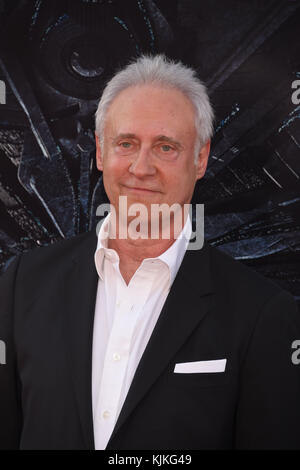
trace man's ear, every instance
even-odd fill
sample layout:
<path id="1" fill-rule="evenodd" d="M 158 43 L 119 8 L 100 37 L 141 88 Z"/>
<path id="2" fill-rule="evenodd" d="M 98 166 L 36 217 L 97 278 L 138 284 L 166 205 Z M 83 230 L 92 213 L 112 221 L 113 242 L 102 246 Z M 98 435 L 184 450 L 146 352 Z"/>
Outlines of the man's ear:
<path id="1" fill-rule="evenodd" d="M 97 134 L 95 132 L 96 146 L 96 161 L 97 167 L 99 171 L 103 171 L 102 151 L 100 144 L 100 140 Z"/>
<path id="2" fill-rule="evenodd" d="M 196 178 L 197 180 L 202 179 L 206 171 L 208 159 L 210 151 L 210 146 L 211 142 L 212 141 L 208 140 L 205 145 L 201 148 L 198 155 L 198 159 L 196 164 L 197 168 L 196 171 Z"/>

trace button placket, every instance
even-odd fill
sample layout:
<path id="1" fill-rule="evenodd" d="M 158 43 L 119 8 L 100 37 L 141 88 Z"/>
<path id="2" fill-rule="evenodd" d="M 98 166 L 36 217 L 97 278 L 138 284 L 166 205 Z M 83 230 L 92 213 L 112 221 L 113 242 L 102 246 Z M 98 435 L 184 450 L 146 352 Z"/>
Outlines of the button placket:
<path id="1" fill-rule="evenodd" d="M 116 305 L 114 321 L 108 343 L 105 357 L 99 403 L 102 403 L 101 410 L 101 419 L 103 419 L 107 426 L 116 418 L 125 376 L 129 360 L 129 353 L 130 347 L 141 309 L 148 297 L 151 287 L 151 282 L 146 288 L 142 289 L 139 282 L 136 282 L 133 288 L 123 286 L 119 283 L 116 290 Z M 135 299 L 134 303 L 129 299 Z"/>
<path id="2" fill-rule="evenodd" d="M 123 383 L 129 359 L 129 354 L 127 353 L 121 356 L 120 351 L 122 351 L 122 343 L 127 343 L 130 345 L 136 321 L 136 315 L 129 314 L 135 306 L 126 300 L 122 301 L 122 308 L 118 308 L 115 314 L 115 318 L 108 345 L 105 358 L 102 380 L 100 401 L 103 405 L 102 410 L 102 418 L 104 418 L 103 413 L 106 411 L 111 410 L 111 416 L 113 420 L 117 412 L 119 402 Z M 115 333 L 117 332 L 122 332 L 122 336 Z"/>

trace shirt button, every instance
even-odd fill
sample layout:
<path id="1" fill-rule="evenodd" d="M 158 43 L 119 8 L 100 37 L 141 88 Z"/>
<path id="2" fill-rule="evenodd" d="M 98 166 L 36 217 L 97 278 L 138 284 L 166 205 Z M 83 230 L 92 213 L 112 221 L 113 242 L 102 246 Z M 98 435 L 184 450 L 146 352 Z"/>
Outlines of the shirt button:
<path id="1" fill-rule="evenodd" d="M 104 418 L 108 418 L 110 415 L 109 410 L 108 412 L 107 410 L 103 412 L 103 416 Z"/>
<path id="2" fill-rule="evenodd" d="M 120 360 L 121 358 L 120 354 L 116 353 L 114 353 L 113 356 L 113 360 L 116 361 Z"/>

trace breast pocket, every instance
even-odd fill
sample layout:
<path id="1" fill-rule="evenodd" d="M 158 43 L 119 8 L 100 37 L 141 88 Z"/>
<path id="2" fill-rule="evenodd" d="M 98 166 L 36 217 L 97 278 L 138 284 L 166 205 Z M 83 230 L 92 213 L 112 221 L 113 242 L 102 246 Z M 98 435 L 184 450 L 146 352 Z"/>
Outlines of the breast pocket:
<path id="1" fill-rule="evenodd" d="M 203 361 L 194 361 L 174 364 L 174 368 L 172 372 L 172 381 L 174 386 L 183 387 L 191 387 L 189 386 L 203 387 L 224 386 L 229 383 L 231 374 L 227 364 L 227 359 L 222 359 Z"/>

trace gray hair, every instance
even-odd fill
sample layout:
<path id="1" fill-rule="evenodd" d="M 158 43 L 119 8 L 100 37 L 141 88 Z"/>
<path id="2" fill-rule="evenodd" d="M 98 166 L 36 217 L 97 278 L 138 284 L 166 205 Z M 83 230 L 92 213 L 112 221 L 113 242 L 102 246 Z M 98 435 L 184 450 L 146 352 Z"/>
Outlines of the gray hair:
<path id="1" fill-rule="evenodd" d="M 195 111 L 195 125 L 197 136 L 195 147 L 195 163 L 196 163 L 200 149 L 211 137 L 213 133 L 213 127 L 214 113 L 205 86 L 197 76 L 195 70 L 184 65 L 180 61 L 176 62 L 169 59 L 163 54 L 153 56 L 144 54 L 135 60 L 115 74 L 105 87 L 96 112 L 96 133 L 100 140 L 100 144 L 103 148 L 105 118 L 109 106 L 119 93 L 125 89 L 130 87 L 142 85 L 158 85 L 164 87 L 178 89 L 190 100 L 194 107 Z"/>

